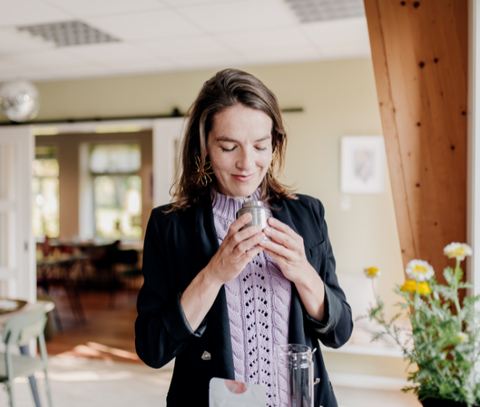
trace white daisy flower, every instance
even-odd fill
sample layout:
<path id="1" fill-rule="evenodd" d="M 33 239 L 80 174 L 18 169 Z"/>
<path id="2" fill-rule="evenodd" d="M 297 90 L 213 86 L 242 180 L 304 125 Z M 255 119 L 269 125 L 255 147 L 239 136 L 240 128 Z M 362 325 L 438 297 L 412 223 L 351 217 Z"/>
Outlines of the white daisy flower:
<path id="1" fill-rule="evenodd" d="M 451 243 L 444 248 L 444 254 L 449 258 L 455 258 L 460 261 L 464 260 L 466 256 L 471 256 L 472 254 L 472 250 L 470 246 L 464 243 Z"/>
<path id="2" fill-rule="evenodd" d="M 371 279 L 381 276 L 381 273 L 379 269 L 375 267 L 372 267 L 364 269 L 364 272 L 367 278 L 373 278 Z"/>
<path id="3" fill-rule="evenodd" d="M 457 338 L 457 339 L 459 342 L 463 342 L 468 341 L 469 338 L 467 334 L 463 332 L 460 332 L 456 334 Z"/>
<path id="4" fill-rule="evenodd" d="M 428 280 L 434 276 L 434 271 L 431 265 L 429 265 L 426 261 L 418 260 L 414 259 L 409 262 L 406 267 L 406 272 L 410 277 L 416 281 L 421 282 Z"/>

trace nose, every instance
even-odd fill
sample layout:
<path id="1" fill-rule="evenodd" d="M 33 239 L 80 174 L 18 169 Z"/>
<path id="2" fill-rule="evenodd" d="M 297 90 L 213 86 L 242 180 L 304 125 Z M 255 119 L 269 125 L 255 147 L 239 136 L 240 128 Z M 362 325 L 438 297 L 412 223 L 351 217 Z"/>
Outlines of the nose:
<path id="1" fill-rule="evenodd" d="M 249 170 L 253 168 L 254 166 L 254 155 L 252 150 L 248 148 L 243 148 L 238 158 L 237 163 L 237 168 L 241 170 Z"/>

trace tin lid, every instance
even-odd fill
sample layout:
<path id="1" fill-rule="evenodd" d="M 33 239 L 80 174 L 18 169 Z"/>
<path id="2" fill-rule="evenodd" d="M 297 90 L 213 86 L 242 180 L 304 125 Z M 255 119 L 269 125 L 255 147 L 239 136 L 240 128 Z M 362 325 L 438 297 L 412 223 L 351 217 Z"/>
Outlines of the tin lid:
<path id="1" fill-rule="evenodd" d="M 244 208 L 248 208 L 259 207 L 263 208 L 263 203 L 260 201 L 247 201 L 242 204 L 242 209 Z"/>

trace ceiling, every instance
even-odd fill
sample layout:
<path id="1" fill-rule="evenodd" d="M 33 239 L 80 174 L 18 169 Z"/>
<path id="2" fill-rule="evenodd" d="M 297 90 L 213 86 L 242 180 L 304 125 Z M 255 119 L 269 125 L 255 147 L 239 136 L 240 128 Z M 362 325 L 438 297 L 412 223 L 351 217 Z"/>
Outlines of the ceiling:
<path id="1" fill-rule="evenodd" d="M 19 78 L 42 81 L 166 72 L 298 62 L 365 57 L 371 56 L 365 14 L 356 17 L 317 21 L 313 18 L 306 19 L 298 14 L 298 4 L 303 2 L 310 7 L 316 3 L 324 3 L 331 8 L 343 3 L 344 8 L 357 7 L 363 0 L 0 0 L 0 82 Z M 18 27 L 40 24 L 75 21 L 88 25 L 119 41 L 81 45 L 59 46 Z"/>

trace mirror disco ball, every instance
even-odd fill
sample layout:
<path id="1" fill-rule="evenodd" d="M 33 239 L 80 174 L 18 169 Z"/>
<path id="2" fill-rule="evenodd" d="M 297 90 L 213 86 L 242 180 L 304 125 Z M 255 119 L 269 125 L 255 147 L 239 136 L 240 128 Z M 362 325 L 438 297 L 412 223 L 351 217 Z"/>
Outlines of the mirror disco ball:
<path id="1" fill-rule="evenodd" d="M 40 106 L 39 95 L 38 89 L 31 82 L 24 80 L 16 80 L 5 83 L 0 89 L 0 107 L 4 114 L 12 121 L 20 123 L 33 119 L 38 114 Z"/>

